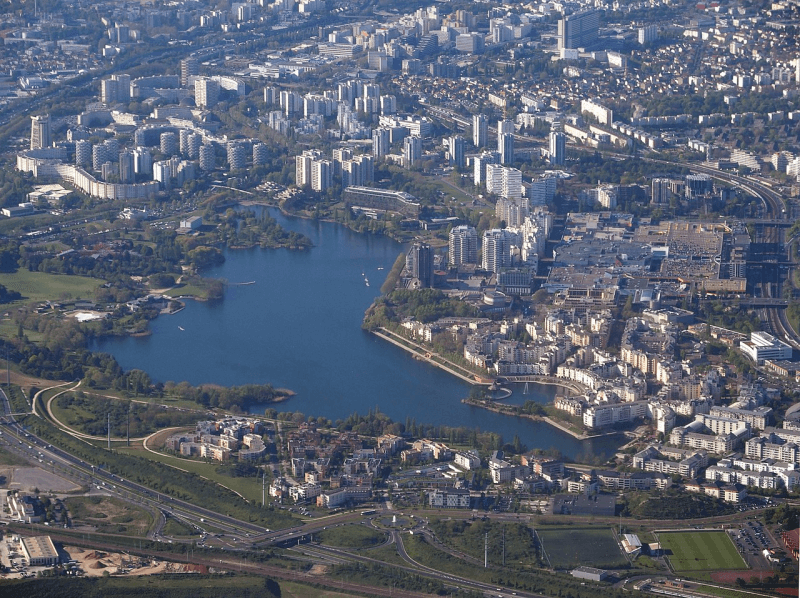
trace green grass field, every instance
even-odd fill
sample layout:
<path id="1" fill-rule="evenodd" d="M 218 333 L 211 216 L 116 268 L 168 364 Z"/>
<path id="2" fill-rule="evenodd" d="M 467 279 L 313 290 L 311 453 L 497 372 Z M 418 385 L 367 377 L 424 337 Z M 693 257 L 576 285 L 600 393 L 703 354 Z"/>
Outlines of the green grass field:
<path id="1" fill-rule="evenodd" d="M 733 543 L 726 533 L 721 531 L 703 532 L 675 532 L 659 533 L 659 540 L 669 560 L 674 571 L 706 571 L 748 569 L 747 565 L 737 551 Z"/>
<path id="2" fill-rule="evenodd" d="M 71 298 L 91 298 L 95 289 L 99 287 L 104 281 L 87 277 L 67 275 L 61 275 L 36 272 L 21 269 L 14 273 L 0 273 L 0 283 L 9 289 L 20 292 L 23 296 L 22 301 L 34 301 L 57 300 L 67 296 Z"/>
<path id="3" fill-rule="evenodd" d="M 585 527 L 569 526 L 553 528 L 538 528 L 537 532 L 552 566 L 557 569 L 564 569 L 582 565 L 604 568 L 611 568 L 625 565 L 628 563 L 614 537 L 610 528 L 606 527 Z"/>

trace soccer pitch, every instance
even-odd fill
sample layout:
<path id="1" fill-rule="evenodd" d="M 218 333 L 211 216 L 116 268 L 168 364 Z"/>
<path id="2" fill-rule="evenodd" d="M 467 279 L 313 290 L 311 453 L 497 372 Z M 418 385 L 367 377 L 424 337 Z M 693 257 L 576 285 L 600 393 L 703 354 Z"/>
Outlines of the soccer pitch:
<path id="1" fill-rule="evenodd" d="M 705 571 L 747 569 L 747 565 L 737 551 L 732 541 L 724 531 L 688 531 L 686 532 L 660 532 L 658 536 L 661 546 L 668 558 L 674 571 Z"/>

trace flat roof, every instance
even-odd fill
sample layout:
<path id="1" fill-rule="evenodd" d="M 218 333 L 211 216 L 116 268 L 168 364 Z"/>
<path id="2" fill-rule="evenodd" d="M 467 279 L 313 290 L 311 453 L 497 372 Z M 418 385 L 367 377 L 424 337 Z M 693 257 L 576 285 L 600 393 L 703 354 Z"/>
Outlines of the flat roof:
<path id="1" fill-rule="evenodd" d="M 34 537 L 22 538 L 23 547 L 30 561 L 37 559 L 58 559 L 58 553 L 50 537 L 48 536 L 38 536 Z"/>

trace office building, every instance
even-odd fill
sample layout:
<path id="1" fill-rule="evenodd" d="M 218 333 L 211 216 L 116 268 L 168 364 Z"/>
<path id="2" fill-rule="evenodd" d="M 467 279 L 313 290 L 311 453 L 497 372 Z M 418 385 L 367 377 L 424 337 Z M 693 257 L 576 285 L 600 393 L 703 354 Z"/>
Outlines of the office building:
<path id="1" fill-rule="evenodd" d="M 449 164 L 457 168 L 464 168 L 465 164 L 465 141 L 460 135 L 456 135 L 447 139 L 449 158 Z"/>
<path id="2" fill-rule="evenodd" d="M 49 536 L 35 536 L 21 539 L 22 551 L 29 566 L 50 566 L 58 564 L 59 560 L 59 554 L 54 544 Z"/>
<path id="3" fill-rule="evenodd" d="M 32 122 L 31 126 L 30 149 L 36 149 L 47 148 L 52 145 L 51 132 L 51 123 L 49 113 L 48 115 L 34 116 L 30 117 Z"/>
<path id="4" fill-rule="evenodd" d="M 458 267 L 464 264 L 473 264 L 477 265 L 478 253 L 478 240 L 476 228 L 470 226 L 462 225 L 452 228 L 449 234 L 448 253 L 449 263 L 451 267 Z"/>
<path id="5" fill-rule="evenodd" d="M 479 54 L 484 51 L 485 43 L 483 35 L 473 32 L 471 33 L 465 33 L 457 35 L 455 41 L 455 47 L 457 51 L 472 54 Z"/>
<path id="6" fill-rule="evenodd" d="M 406 260 L 406 268 L 409 274 L 414 278 L 418 279 L 421 288 L 432 288 L 434 281 L 433 254 L 433 249 L 430 245 L 420 242 L 415 242 L 407 253 Z"/>
<path id="7" fill-rule="evenodd" d="M 597 41 L 599 28 L 599 12 L 593 9 L 589 9 L 564 16 L 558 23 L 558 45 L 559 49 L 574 49 L 590 47 Z"/>
<path id="8" fill-rule="evenodd" d="M 532 206 L 542 206 L 548 204 L 554 200 L 557 187 L 557 176 L 545 176 L 532 180 L 529 190 L 529 201 Z"/>
<path id="9" fill-rule="evenodd" d="M 551 165 L 565 165 L 566 143 L 566 135 L 562 132 L 554 131 L 549 134 L 549 161 Z"/>
<path id="10" fill-rule="evenodd" d="M 479 148 L 484 147 L 488 144 L 488 118 L 482 114 L 477 114 L 473 116 L 473 145 Z"/>
<path id="11" fill-rule="evenodd" d="M 669 204 L 670 198 L 670 190 L 671 180 L 664 178 L 654 178 L 652 181 L 652 187 L 651 204 Z"/>
<path id="12" fill-rule="evenodd" d="M 740 347 L 741 351 L 756 363 L 761 364 L 766 360 L 777 361 L 791 359 L 793 351 L 791 347 L 787 344 L 773 336 L 765 332 L 752 332 L 751 337 L 749 341 L 740 341 Z"/>

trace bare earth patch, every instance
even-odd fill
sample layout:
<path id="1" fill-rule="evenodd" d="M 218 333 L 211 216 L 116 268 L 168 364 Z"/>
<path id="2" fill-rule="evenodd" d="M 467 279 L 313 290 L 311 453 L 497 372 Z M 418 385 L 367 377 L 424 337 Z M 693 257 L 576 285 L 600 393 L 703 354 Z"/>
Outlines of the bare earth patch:
<path id="1" fill-rule="evenodd" d="M 7 485 L 11 489 L 19 489 L 28 492 L 32 492 L 36 487 L 41 492 L 55 492 L 62 493 L 79 491 L 80 487 L 66 479 L 37 467 L 14 467 Z"/>

